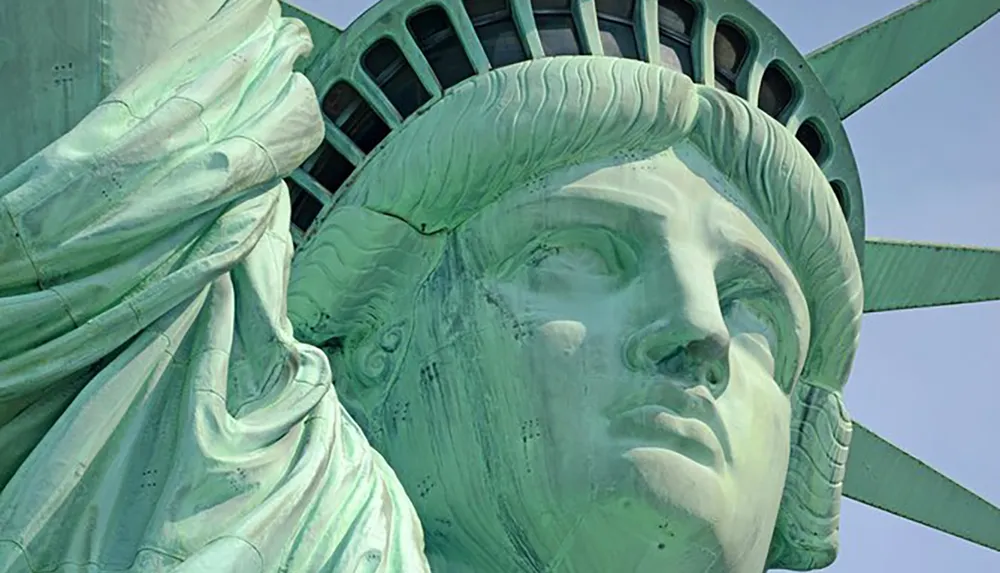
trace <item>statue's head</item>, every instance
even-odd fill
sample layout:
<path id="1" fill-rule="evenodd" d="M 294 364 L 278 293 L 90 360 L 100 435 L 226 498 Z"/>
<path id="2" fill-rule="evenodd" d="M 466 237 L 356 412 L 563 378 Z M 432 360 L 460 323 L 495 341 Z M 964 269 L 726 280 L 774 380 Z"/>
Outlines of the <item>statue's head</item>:
<path id="1" fill-rule="evenodd" d="M 332 362 L 338 394 L 398 475 L 422 517 L 430 556 L 473 564 L 510 559 L 509 567 L 586 561 L 600 570 L 637 570 L 681 562 L 703 570 L 759 571 L 764 565 L 803 568 L 829 563 L 835 554 L 839 490 L 850 427 L 839 396 L 855 350 L 861 311 L 860 271 L 849 231 L 833 192 L 811 157 L 782 126 L 736 97 L 696 84 L 677 72 L 632 61 L 592 58 L 559 58 L 510 66 L 464 83 L 398 133 L 361 168 L 297 257 L 288 307 L 302 338 L 324 345 Z"/>

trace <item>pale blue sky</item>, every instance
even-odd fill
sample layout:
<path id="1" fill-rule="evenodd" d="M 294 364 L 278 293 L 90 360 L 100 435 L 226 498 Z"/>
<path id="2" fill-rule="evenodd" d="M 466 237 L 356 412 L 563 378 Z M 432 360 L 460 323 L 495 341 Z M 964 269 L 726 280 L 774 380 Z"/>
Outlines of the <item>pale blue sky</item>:
<path id="1" fill-rule="evenodd" d="M 1000 44 L 1000 18 L 996 18 L 846 122 L 865 186 L 868 236 L 874 236 L 1000 247 L 1000 105 L 1000 76 L 996 73 Z M 845 396 L 853 417 L 994 503 L 1000 505 L 1000 378 L 994 366 L 1000 354 L 1000 302 L 946 308 L 908 311 L 866 317 L 859 355 Z M 840 558 L 828 572 L 847 573 L 941 572 L 984 573 L 1000 571 L 1000 555 L 847 500 L 843 509 Z M 909 0 L 752 0 L 765 13 L 772 18 L 805 53 L 907 4 Z M 297 4 L 343 27 L 373 4 L 375 0 L 292 0 Z"/>

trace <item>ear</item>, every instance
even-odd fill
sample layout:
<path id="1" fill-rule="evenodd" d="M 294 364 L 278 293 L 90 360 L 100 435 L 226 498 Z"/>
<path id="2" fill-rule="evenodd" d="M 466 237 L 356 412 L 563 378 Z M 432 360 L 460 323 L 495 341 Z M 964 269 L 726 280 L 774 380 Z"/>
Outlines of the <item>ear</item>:
<path id="1" fill-rule="evenodd" d="M 385 401 L 399 374 L 399 370 L 406 353 L 411 334 L 410 320 L 395 320 L 383 324 L 362 335 L 344 340 L 334 348 L 324 348 L 335 370 L 349 379 L 342 380 L 341 401 L 358 423 L 364 428 L 372 430 L 371 422 L 376 411 Z M 339 386 L 336 376 L 334 382 L 335 387 Z"/>
<path id="2" fill-rule="evenodd" d="M 369 332 L 358 340 L 351 349 L 344 348 L 345 356 L 350 356 L 350 362 L 348 366 L 355 381 L 366 390 L 389 386 L 398 373 L 398 369 L 409 341 L 409 320 L 398 320 L 389 322 Z"/>

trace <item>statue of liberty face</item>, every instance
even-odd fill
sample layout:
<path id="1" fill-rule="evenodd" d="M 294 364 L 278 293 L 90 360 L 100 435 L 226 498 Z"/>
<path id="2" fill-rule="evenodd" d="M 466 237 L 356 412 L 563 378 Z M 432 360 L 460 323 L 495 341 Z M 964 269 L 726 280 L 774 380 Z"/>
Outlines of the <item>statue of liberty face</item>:
<path id="1" fill-rule="evenodd" d="M 400 477 L 424 522 L 429 556 L 446 570 L 505 571 L 631 571 L 762 571 L 780 502 L 789 458 L 790 394 L 808 344 L 809 320 L 805 299 L 784 259 L 750 216 L 727 197 L 727 185 L 694 149 L 682 146 L 648 159 L 569 168 L 529 188 L 508 192 L 451 234 L 441 263 L 419 290 L 412 312 L 412 335 L 395 383 L 381 406 L 368 415 L 381 429 L 372 439 Z"/>

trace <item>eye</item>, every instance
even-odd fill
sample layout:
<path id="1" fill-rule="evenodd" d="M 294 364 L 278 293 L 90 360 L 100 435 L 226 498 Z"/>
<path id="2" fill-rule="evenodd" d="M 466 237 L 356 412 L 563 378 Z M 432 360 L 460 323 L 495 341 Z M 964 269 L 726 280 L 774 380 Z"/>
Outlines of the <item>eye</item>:
<path id="1" fill-rule="evenodd" d="M 583 228 L 548 233 L 531 242 L 525 249 L 501 265 L 500 276 L 520 282 L 534 292 L 570 295 L 575 292 L 606 292 L 623 286 L 635 276 L 637 261 L 634 248 L 608 230 L 597 228 Z"/>
<path id="2" fill-rule="evenodd" d="M 762 305 L 757 301 L 750 299 L 730 299 L 723 303 L 723 315 L 732 334 L 741 333 L 761 335 L 765 342 L 771 349 L 775 349 L 779 343 L 777 339 L 778 333 L 777 321 L 772 318 L 769 312 L 762 310 Z"/>
<path id="3" fill-rule="evenodd" d="M 771 300 L 773 293 L 748 290 L 740 293 L 741 298 L 729 298 L 723 304 L 723 314 L 733 339 L 741 341 L 741 346 L 761 364 L 772 373 L 776 382 L 786 393 L 791 391 L 796 377 L 796 363 L 794 351 L 786 338 L 792 335 L 780 317 L 783 316 L 780 305 Z"/>
<path id="4" fill-rule="evenodd" d="M 739 345 L 750 355 L 770 374 L 774 376 L 776 367 L 772 347 L 767 339 L 763 334 L 757 333 L 745 333 L 737 335 L 733 339 L 734 343 Z M 779 382 L 779 386 L 785 387 L 786 385 Z"/>

